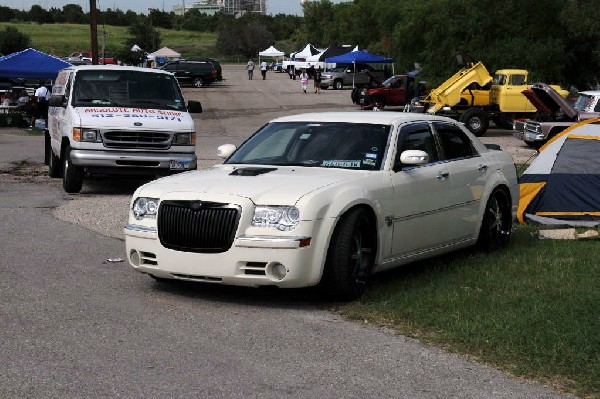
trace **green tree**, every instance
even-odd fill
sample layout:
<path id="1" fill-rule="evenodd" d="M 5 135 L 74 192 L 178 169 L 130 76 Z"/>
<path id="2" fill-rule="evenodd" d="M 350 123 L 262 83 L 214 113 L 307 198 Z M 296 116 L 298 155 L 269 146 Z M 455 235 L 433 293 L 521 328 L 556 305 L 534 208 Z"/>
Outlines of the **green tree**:
<path id="1" fill-rule="evenodd" d="M 129 26 L 128 30 L 130 37 L 126 41 L 126 48 L 129 49 L 135 44 L 137 45 L 149 53 L 155 51 L 160 48 L 161 42 L 160 32 L 152 26 L 152 22 L 147 16 L 140 16 Z"/>
<path id="2" fill-rule="evenodd" d="M 78 24 L 88 23 L 89 20 L 87 14 L 84 13 L 80 5 L 76 4 L 66 4 L 63 8 L 63 13 L 65 18 L 65 22 L 69 23 Z"/>
<path id="3" fill-rule="evenodd" d="M 0 53 L 5 54 L 10 54 L 15 52 L 24 50 L 31 47 L 31 39 L 26 35 L 22 33 L 15 28 L 11 27 L 7 27 L 3 30 L 4 31 L 0 30 Z"/>

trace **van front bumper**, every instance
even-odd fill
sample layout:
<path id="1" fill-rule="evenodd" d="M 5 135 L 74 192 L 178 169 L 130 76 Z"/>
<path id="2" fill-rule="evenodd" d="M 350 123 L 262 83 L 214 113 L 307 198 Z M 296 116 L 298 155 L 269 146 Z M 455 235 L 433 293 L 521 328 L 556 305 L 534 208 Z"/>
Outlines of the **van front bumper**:
<path id="1" fill-rule="evenodd" d="M 190 170 L 195 170 L 197 167 L 197 157 L 195 153 L 169 153 L 135 152 L 99 151 L 73 149 L 71 152 L 71 159 L 74 165 L 81 166 L 92 171 L 96 169 L 100 170 L 104 169 L 112 171 L 111 173 L 118 172 L 119 168 L 124 171 L 138 171 L 161 174 L 167 172 L 176 172 Z"/>

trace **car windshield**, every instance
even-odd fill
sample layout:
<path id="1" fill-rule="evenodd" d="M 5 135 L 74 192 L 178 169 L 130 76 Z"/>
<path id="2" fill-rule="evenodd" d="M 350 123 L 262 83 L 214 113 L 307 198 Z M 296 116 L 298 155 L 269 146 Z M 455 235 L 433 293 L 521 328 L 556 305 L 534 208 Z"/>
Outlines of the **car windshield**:
<path id="1" fill-rule="evenodd" d="M 246 141 L 225 163 L 230 164 L 247 164 L 293 166 L 339 168 L 359 170 L 380 170 L 388 143 L 391 126 L 387 125 L 360 123 L 320 122 L 282 122 L 268 124 Z"/>
<path id="2" fill-rule="evenodd" d="M 89 71 L 79 71 L 75 77 L 73 92 L 73 106 L 91 107 L 96 106 L 112 106 L 154 109 L 185 110 L 184 100 L 174 77 L 170 75 L 137 71 L 117 70 L 91 70 Z"/>

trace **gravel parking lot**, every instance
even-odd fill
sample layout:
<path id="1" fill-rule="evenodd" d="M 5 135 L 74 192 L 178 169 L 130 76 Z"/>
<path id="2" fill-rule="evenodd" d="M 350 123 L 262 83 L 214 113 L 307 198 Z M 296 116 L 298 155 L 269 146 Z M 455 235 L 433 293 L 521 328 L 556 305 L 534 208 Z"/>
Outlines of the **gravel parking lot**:
<path id="1" fill-rule="evenodd" d="M 230 143 L 238 145 L 256 130 L 273 118 L 298 113 L 344 110 L 357 110 L 350 100 L 350 89 L 338 90 L 323 90 L 318 94 L 311 91 L 304 95 L 298 80 L 292 80 L 285 73 L 268 72 L 266 80 L 258 79 L 248 80 L 244 65 L 223 65 L 224 80 L 200 89 L 188 87 L 182 87 L 186 100 L 198 100 L 202 102 L 204 113 L 194 115 L 197 132 L 197 152 L 200 169 L 222 162 L 216 155 L 216 149 L 220 144 Z M 123 227 L 126 221 L 130 198 L 135 188 L 145 180 L 129 179 L 100 178 L 86 181 L 80 194 L 64 196 L 74 200 L 55 209 L 55 216 L 63 220 L 78 224 L 108 236 L 123 238 Z M 21 129 L 1 128 L 0 133 L 4 148 L 0 151 L 0 179 L 37 181 L 60 185 L 60 180 L 47 178 L 43 163 L 43 140 L 41 136 L 32 137 Z M 498 144 L 512 155 L 517 164 L 528 163 L 535 151 L 513 137 L 510 131 L 492 128 L 480 139 L 485 143 Z M 399 108 L 390 107 L 381 112 L 399 112 Z"/>

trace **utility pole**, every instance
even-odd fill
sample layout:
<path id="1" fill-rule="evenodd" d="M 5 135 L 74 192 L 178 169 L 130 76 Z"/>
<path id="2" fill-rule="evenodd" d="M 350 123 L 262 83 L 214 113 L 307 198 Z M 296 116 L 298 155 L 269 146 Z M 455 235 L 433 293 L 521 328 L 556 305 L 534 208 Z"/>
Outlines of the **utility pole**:
<path id="1" fill-rule="evenodd" d="M 98 65 L 98 52 L 97 29 L 96 6 L 96 0 L 90 0 L 90 28 L 91 40 L 92 62 L 93 65 Z"/>

